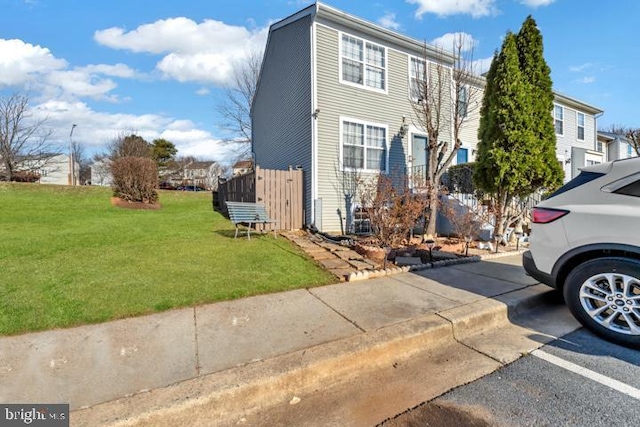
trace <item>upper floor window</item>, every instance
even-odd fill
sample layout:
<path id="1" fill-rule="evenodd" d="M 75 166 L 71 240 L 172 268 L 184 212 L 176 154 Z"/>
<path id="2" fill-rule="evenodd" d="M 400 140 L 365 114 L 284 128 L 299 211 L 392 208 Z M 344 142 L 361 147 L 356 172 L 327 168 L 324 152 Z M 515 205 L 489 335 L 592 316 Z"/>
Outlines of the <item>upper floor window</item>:
<path id="1" fill-rule="evenodd" d="M 558 135 L 563 135 L 564 131 L 563 127 L 564 123 L 564 108 L 561 106 L 556 105 L 555 107 L 554 105 L 554 115 L 555 133 Z"/>
<path id="2" fill-rule="evenodd" d="M 585 114 L 578 112 L 577 113 L 577 139 L 583 141 L 584 141 L 585 137 Z"/>
<path id="3" fill-rule="evenodd" d="M 382 172 L 386 171 L 386 136 L 387 130 L 385 126 L 376 125 L 368 123 L 350 120 L 342 120 L 342 162 L 344 167 L 350 169 L 362 170 L 376 172 Z"/>
<path id="4" fill-rule="evenodd" d="M 423 91 L 427 88 L 425 87 L 426 79 L 426 70 L 425 61 L 419 58 L 411 57 L 409 66 L 410 92 L 410 96 L 412 100 L 417 101 L 424 98 Z"/>
<path id="5" fill-rule="evenodd" d="M 596 141 L 596 151 L 601 153 L 604 152 L 604 148 L 603 143 L 602 141 Z"/>
<path id="6" fill-rule="evenodd" d="M 468 106 L 469 98 L 468 100 L 469 94 L 468 88 L 465 84 L 458 87 L 457 103 L 458 101 L 458 113 L 459 117 L 463 117 L 463 118 L 467 116 Z"/>
<path id="7" fill-rule="evenodd" d="M 382 46 L 348 35 L 342 34 L 341 61 L 342 70 L 341 77 L 341 81 L 379 90 L 386 90 L 386 49 Z"/>

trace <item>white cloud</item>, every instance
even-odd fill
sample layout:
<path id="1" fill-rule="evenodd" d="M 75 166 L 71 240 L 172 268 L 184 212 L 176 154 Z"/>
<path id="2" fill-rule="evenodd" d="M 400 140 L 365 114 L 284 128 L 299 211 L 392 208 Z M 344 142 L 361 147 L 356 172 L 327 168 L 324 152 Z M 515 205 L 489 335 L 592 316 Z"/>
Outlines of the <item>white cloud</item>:
<path id="1" fill-rule="evenodd" d="M 34 45 L 15 39 L 10 40 L 0 39 L 0 87 L 26 84 L 42 75 L 51 71 L 66 68 L 67 62 L 54 56 L 49 49 Z"/>
<path id="2" fill-rule="evenodd" d="M 44 98 L 62 98 L 72 100 L 77 98 L 86 97 L 114 102 L 118 100 L 117 96 L 110 94 L 118 85 L 112 80 L 104 77 L 130 78 L 139 77 L 135 71 L 124 64 L 109 65 L 105 64 L 97 64 L 80 67 L 69 68 L 67 61 L 55 57 L 48 48 L 33 45 L 20 40 L 10 40 L 0 39 L 0 87 L 7 86 L 12 86 L 40 92 Z"/>
<path id="3" fill-rule="evenodd" d="M 547 6 L 553 3 L 556 0 L 521 0 L 521 4 L 534 8 L 540 7 L 543 6 Z"/>
<path id="4" fill-rule="evenodd" d="M 454 33 L 447 33 L 431 41 L 430 43 L 435 46 L 448 51 L 458 51 L 458 45 L 461 44 L 461 52 L 467 52 L 472 51 L 479 43 L 479 41 L 473 38 L 473 36 L 467 33 L 461 32 Z"/>
<path id="5" fill-rule="evenodd" d="M 481 75 L 487 72 L 488 72 L 489 69 L 491 65 L 492 59 L 493 61 L 493 56 L 491 56 L 491 57 L 474 60 L 472 65 L 472 69 L 474 74 Z"/>
<path id="6" fill-rule="evenodd" d="M 389 29 L 394 30 L 399 30 L 402 26 L 397 22 L 396 18 L 396 14 L 391 12 L 386 12 L 385 15 L 378 19 L 378 23 L 382 26 Z"/>
<path id="7" fill-rule="evenodd" d="M 594 65 L 591 63 L 585 63 L 580 65 L 574 66 L 570 66 L 569 69 L 570 71 L 575 72 L 582 72 L 592 67 Z"/>
<path id="8" fill-rule="evenodd" d="M 201 96 L 205 96 L 210 94 L 211 93 L 210 89 L 209 89 L 205 87 L 200 87 L 196 92 L 197 95 Z"/>
<path id="9" fill-rule="evenodd" d="M 585 76 L 581 78 L 574 81 L 577 83 L 582 84 L 590 84 L 595 82 L 596 80 L 597 79 L 593 76 Z"/>
<path id="10" fill-rule="evenodd" d="M 230 82 L 234 63 L 240 62 L 252 52 L 264 48 L 269 27 L 253 30 L 240 26 L 232 26 L 216 20 L 205 20 L 199 23 L 184 17 L 177 17 L 146 24 L 128 32 L 121 28 L 115 27 L 95 32 L 94 39 L 102 45 L 116 49 L 123 49 L 141 53 L 164 55 L 156 67 L 164 76 L 182 82 L 189 81 L 222 85 Z"/>
<path id="11" fill-rule="evenodd" d="M 497 9 L 495 5 L 495 0 L 405 0 L 410 4 L 416 4 L 418 8 L 415 13 L 416 18 L 421 19 L 424 14 L 431 13 L 441 17 L 452 15 L 463 14 L 470 15 L 475 18 L 492 15 L 496 13 Z"/>
<path id="12" fill-rule="evenodd" d="M 115 114 L 95 111 L 85 103 L 79 101 L 71 102 L 59 100 L 50 100 L 34 106 L 32 110 L 36 117 L 47 118 L 46 125 L 53 130 L 52 140 L 57 141 L 63 151 L 67 146 L 71 124 L 77 124 L 74 133 L 74 140 L 83 146 L 86 153 L 90 155 L 104 151 L 106 145 L 122 132 L 133 132 L 149 141 L 158 138 L 165 138 L 175 144 L 180 156 L 194 155 L 200 158 L 226 162 L 232 161 L 234 154 L 228 144 L 216 138 L 206 130 L 200 129 L 191 121 L 158 114 Z"/>

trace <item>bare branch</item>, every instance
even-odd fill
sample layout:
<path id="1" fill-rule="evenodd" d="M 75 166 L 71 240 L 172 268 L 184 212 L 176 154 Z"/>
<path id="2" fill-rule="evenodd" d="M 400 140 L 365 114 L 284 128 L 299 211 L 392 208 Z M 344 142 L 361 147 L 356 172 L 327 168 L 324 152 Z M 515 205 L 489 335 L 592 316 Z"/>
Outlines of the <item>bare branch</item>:
<path id="1" fill-rule="evenodd" d="M 12 180 L 16 172 L 26 172 L 43 167 L 55 155 L 60 153 L 59 148 L 49 141 L 52 131 L 45 128 L 47 118 L 36 119 L 28 107 L 29 100 L 28 96 L 16 93 L 6 97 L 0 97 L 0 174 L 4 180 Z"/>
<path id="2" fill-rule="evenodd" d="M 251 110 L 260 72 L 263 55 L 261 51 L 252 51 L 247 57 L 244 62 L 239 62 L 233 65 L 234 80 L 231 84 L 224 87 L 224 93 L 222 100 L 217 109 L 222 119 L 219 125 L 231 134 L 230 138 L 227 142 L 235 143 L 241 146 L 239 157 L 246 157 L 250 149 L 251 135 Z"/>

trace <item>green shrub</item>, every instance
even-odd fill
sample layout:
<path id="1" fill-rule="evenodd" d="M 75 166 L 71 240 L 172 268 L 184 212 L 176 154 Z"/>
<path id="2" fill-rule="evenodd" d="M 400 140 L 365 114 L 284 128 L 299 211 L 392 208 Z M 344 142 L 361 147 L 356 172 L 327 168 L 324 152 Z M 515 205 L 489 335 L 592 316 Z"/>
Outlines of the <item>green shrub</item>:
<path id="1" fill-rule="evenodd" d="M 110 167 L 113 178 L 112 186 L 114 191 L 114 196 L 118 197 L 124 200 L 132 202 L 155 203 L 158 199 L 158 171 L 156 163 L 151 158 L 137 157 L 121 157 L 116 159 L 111 163 Z"/>

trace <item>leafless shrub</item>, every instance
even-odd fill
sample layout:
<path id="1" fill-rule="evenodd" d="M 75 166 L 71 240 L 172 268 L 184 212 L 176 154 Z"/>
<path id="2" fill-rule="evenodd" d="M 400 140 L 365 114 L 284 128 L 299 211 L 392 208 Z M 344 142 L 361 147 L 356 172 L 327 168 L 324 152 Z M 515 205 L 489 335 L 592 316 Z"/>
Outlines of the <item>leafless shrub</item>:
<path id="1" fill-rule="evenodd" d="M 114 160 L 111 164 L 111 170 L 113 178 L 112 186 L 116 197 L 132 202 L 155 203 L 158 199 L 158 194 L 156 190 L 158 187 L 158 171 L 156 163 L 151 158 L 137 157 L 122 157 Z"/>

